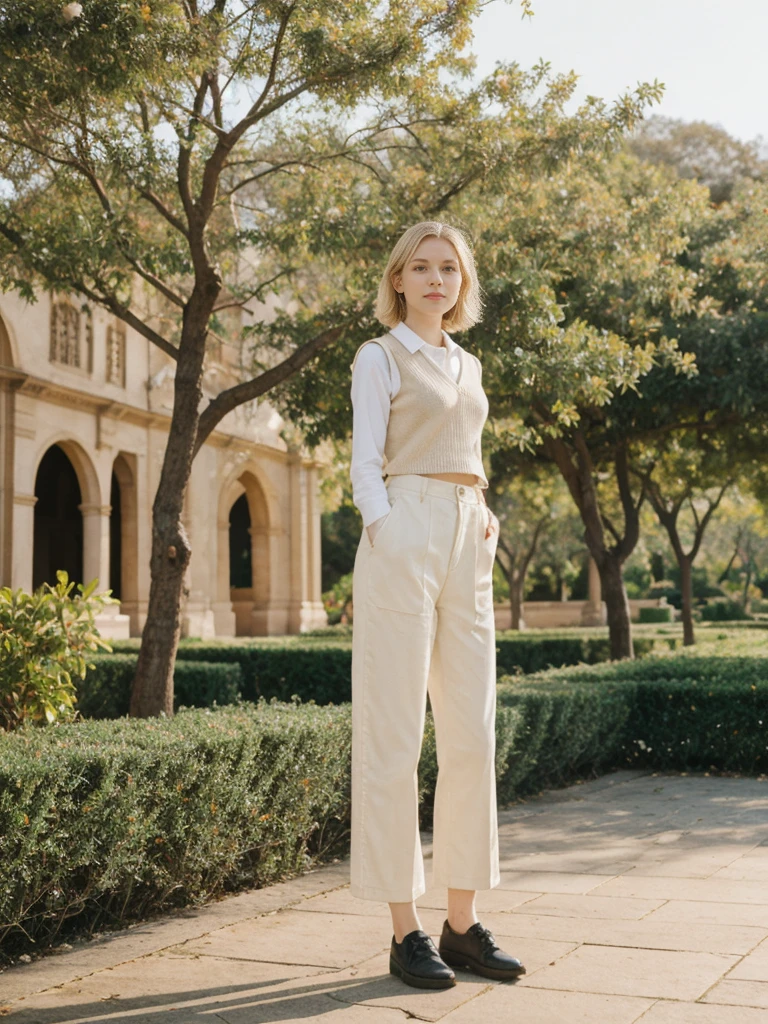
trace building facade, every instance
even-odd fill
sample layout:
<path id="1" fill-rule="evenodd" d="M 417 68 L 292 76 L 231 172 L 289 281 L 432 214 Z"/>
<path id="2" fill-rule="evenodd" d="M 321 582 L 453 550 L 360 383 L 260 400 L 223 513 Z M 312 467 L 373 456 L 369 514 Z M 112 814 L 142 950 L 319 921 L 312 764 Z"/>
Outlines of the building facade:
<path id="1" fill-rule="evenodd" d="M 111 590 L 117 601 L 98 621 L 103 635 L 140 636 L 147 613 L 152 505 L 160 474 L 172 409 L 174 363 L 146 339 L 101 308 L 83 309 L 76 297 L 42 293 L 34 304 L 13 293 L 0 295 L 0 585 L 28 590 L 54 580 L 58 568 L 80 583 L 99 578 L 99 591 Z M 185 508 L 185 524 L 193 547 L 182 612 L 184 634 L 203 638 L 295 633 L 327 624 L 320 591 L 320 517 L 317 463 L 285 440 L 284 421 L 265 400 L 229 413 L 195 458 Z M 225 342 L 214 345 L 203 388 L 209 396 L 237 381 L 242 353 Z"/>

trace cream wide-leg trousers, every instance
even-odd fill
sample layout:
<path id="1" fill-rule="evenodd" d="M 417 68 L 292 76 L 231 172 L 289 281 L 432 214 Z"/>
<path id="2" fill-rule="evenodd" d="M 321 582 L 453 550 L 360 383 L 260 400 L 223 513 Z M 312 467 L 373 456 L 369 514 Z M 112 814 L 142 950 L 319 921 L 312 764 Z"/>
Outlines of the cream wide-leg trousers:
<path id="1" fill-rule="evenodd" d="M 433 884 L 472 890 L 492 888 L 499 884 L 495 764 L 496 658 L 492 582 L 497 533 L 485 538 L 489 512 L 477 489 L 415 474 L 390 477 L 386 483 L 392 509 L 371 542 L 364 527 L 357 551 L 353 576 L 351 894 L 361 899 L 408 903 L 426 890 L 418 823 L 417 769 L 424 729 L 427 691 L 435 720 L 438 772 L 434 814 Z"/>

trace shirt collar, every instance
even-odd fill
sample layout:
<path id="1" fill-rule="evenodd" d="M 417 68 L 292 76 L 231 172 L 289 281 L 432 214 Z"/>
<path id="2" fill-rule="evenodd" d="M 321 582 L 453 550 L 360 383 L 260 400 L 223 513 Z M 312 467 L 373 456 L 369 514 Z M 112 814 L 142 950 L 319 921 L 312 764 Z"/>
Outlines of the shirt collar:
<path id="1" fill-rule="evenodd" d="M 416 352 L 419 348 L 429 344 L 403 322 L 399 322 L 395 327 L 390 329 L 390 333 L 398 340 L 412 353 Z M 449 356 L 452 352 L 458 346 L 446 332 L 442 331 L 444 344 Z"/>

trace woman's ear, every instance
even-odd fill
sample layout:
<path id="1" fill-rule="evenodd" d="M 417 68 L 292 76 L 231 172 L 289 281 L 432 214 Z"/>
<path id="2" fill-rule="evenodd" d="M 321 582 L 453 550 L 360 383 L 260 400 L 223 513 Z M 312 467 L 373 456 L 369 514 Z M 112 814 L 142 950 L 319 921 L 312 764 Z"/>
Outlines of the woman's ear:
<path id="1" fill-rule="evenodd" d="M 391 281 L 392 285 L 396 292 L 401 293 L 403 291 L 401 274 L 393 274 L 391 277 Z"/>

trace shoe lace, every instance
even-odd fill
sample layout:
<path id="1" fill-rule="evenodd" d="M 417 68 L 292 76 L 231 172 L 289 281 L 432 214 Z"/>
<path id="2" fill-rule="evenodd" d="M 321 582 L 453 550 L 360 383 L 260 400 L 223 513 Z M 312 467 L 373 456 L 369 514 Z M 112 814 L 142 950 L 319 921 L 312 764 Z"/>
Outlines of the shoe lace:
<path id="1" fill-rule="evenodd" d="M 476 929 L 476 933 L 482 945 L 487 952 L 493 952 L 499 948 L 491 931 L 480 924 Z"/>
<path id="2" fill-rule="evenodd" d="M 414 960 L 432 958 L 437 953 L 437 949 L 429 935 L 417 935 L 412 940 L 412 956 Z"/>

